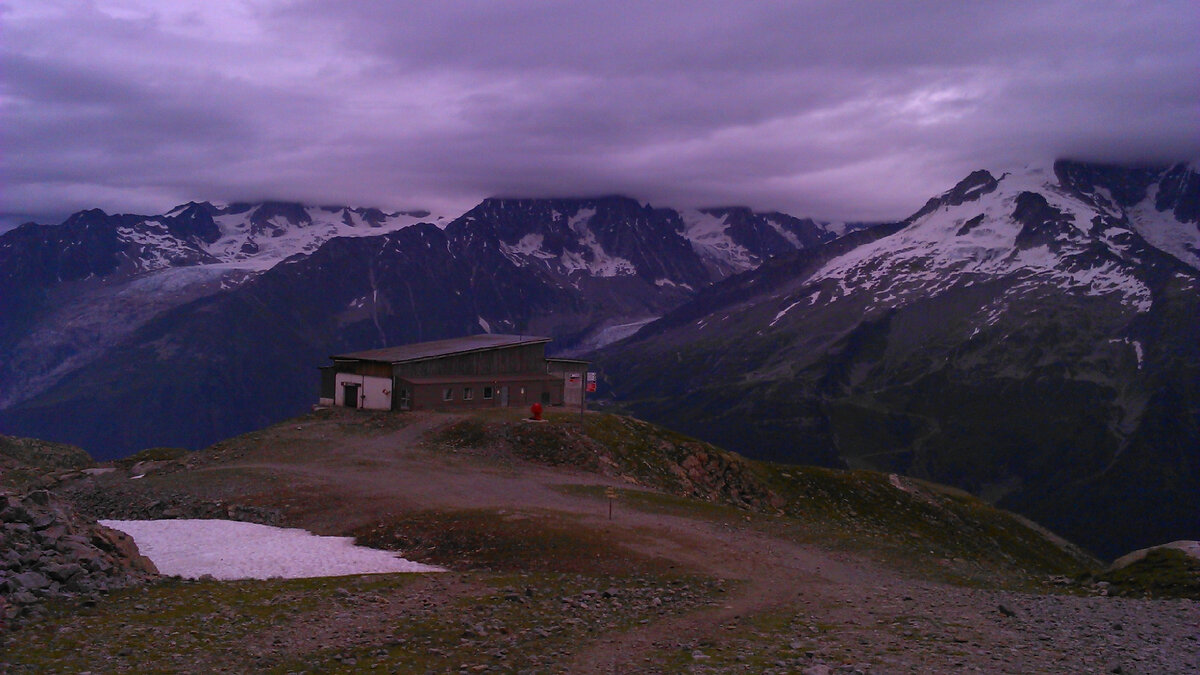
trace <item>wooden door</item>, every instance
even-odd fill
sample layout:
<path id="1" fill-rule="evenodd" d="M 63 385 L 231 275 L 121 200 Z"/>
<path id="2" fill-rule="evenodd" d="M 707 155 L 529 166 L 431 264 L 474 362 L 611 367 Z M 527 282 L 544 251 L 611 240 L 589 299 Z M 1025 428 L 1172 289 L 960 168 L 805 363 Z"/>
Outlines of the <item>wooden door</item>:
<path id="1" fill-rule="evenodd" d="M 344 407 L 358 408 L 360 384 L 343 383 L 343 391 Z"/>

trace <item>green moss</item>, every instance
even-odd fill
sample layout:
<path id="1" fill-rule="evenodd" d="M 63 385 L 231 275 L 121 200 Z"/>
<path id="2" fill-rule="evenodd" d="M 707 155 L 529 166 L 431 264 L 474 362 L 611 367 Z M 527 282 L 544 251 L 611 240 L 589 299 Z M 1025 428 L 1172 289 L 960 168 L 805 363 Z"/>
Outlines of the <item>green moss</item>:
<path id="1" fill-rule="evenodd" d="M 174 447 L 155 447 L 145 449 L 115 462 L 119 466 L 131 466 L 139 462 L 148 461 L 168 461 L 182 458 L 189 455 L 190 451 L 184 448 Z"/>
<path id="2" fill-rule="evenodd" d="M 19 468 L 32 472 L 48 472 L 86 468 L 94 465 L 92 458 L 83 450 L 77 446 L 34 439 L 0 435 L 0 468 L 13 469 Z"/>
<path id="3" fill-rule="evenodd" d="M 632 508 L 641 511 L 723 522 L 744 522 L 752 517 L 746 510 L 728 505 L 654 491 L 618 488 L 615 490 L 614 507 L 616 511 Z M 562 485 L 554 487 L 557 491 L 567 494 L 587 496 L 600 500 L 607 500 L 608 488 L 598 485 Z"/>
<path id="4" fill-rule="evenodd" d="M 482 573 L 443 575 L 374 575 L 308 579 L 223 582 L 169 581 L 113 593 L 91 608 L 64 601 L 50 602 L 47 618 L 3 639 L 4 658 L 18 672 L 383 672 L 457 672 L 461 666 L 501 665 L 506 673 L 527 669 L 558 672 L 601 635 L 615 635 L 667 616 L 674 617 L 712 602 L 725 588 L 722 581 L 667 573 L 645 574 L 628 572 L 621 574 L 587 574 L 556 572 Z M 651 605 L 650 598 L 664 589 L 686 588 L 689 594 L 666 601 L 670 611 Z"/>
<path id="5" fill-rule="evenodd" d="M 1200 601 L 1200 561 L 1182 551 L 1168 548 L 1156 548 L 1147 552 L 1145 557 L 1123 568 L 1098 575 L 1095 580 L 1110 583 L 1110 593 L 1123 596 L 1147 596 L 1157 598 L 1188 598 Z"/>
<path id="6" fill-rule="evenodd" d="M 1079 551 L 1064 547 L 1012 515 L 958 490 L 933 489 L 927 484 L 900 478 L 906 490 L 893 485 L 888 475 L 869 471 L 848 471 L 820 468 L 761 464 L 757 467 L 771 487 L 787 499 L 786 513 L 805 520 L 807 527 L 821 538 L 840 542 L 854 549 L 874 551 L 902 565 L 919 567 L 952 581 L 974 585 L 993 585 L 1005 578 L 1022 586 L 1051 574 L 1078 574 L 1094 568 L 1097 562 Z"/>
<path id="7" fill-rule="evenodd" d="M 452 425 L 440 436 L 444 442 L 475 444 L 498 443 L 524 459 L 550 465 L 566 465 L 618 475 L 659 492 L 631 490 L 621 492 L 620 502 L 628 507 L 710 519 L 744 519 L 749 511 L 771 516 L 786 515 L 783 520 L 754 519 L 758 524 L 772 522 L 777 533 L 869 553 L 879 559 L 944 580 L 983 586 L 1006 582 L 1025 588 L 1048 575 L 1078 575 L 1095 569 L 1099 563 L 1078 550 L 1065 547 L 1012 514 L 995 508 L 963 491 L 905 478 L 898 488 L 887 474 L 864 470 L 854 471 L 754 462 L 655 425 L 622 416 L 590 413 L 583 419 L 563 413 L 550 415 L 548 424 L 513 423 L 500 418 L 475 417 Z"/>

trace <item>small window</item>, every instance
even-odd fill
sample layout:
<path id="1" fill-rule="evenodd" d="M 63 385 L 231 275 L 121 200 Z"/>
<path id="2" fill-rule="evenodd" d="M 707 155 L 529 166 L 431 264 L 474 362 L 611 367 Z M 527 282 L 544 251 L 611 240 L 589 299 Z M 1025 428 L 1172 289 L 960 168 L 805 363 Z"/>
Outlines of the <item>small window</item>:
<path id="1" fill-rule="evenodd" d="M 473 389 L 470 387 L 465 387 L 463 390 L 463 400 L 473 400 Z"/>
<path id="2" fill-rule="evenodd" d="M 444 388 L 443 393 L 443 401 L 449 401 L 453 400 L 453 389 L 448 387 L 449 388 Z"/>
<path id="3" fill-rule="evenodd" d="M 483 387 L 483 391 L 482 395 L 483 399 L 493 399 L 493 388 L 490 386 Z"/>

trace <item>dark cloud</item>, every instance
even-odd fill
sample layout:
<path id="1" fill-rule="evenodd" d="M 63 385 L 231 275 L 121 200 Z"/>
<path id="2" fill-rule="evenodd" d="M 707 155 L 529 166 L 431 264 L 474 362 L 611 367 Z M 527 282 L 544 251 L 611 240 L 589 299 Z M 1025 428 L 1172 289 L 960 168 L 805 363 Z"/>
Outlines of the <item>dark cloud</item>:
<path id="1" fill-rule="evenodd" d="M 542 196 L 622 192 L 658 203 L 685 206 L 737 203 L 829 218 L 878 219 L 902 217 L 973 168 L 1003 168 L 1065 156 L 1112 161 L 1168 161 L 1200 158 L 1200 10 L 1189 2 L 885 2 L 413 2 L 305 0 L 201 0 L 161 3 L 150 0 L 9 0 L 0 5 L 6 38 L 0 45 L 0 104 L 4 116 L 0 221 L 54 220 L 76 209 L 97 206 L 112 211 L 159 212 L 187 199 L 281 199 L 457 210 L 491 194 Z"/>

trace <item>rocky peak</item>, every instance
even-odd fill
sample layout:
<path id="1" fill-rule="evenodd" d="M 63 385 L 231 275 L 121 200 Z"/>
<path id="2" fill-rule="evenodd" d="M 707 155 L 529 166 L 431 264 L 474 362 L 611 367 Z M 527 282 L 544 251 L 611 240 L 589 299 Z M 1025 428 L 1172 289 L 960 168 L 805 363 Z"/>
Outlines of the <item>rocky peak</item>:
<path id="1" fill-rule="evenodd" d="M 726 233 L 732 241 L 761 259 L 790 252 L 803 247 L 803 243 L 791 232 L 782 228 L 774 221 L 769 220 L 767 215 L 757 213 L 745 206 L 724 207 L 701 209 L 701 212 L 724 220 Z"/>
<path id="2" fill-rule="evenodd" d="M 931 198 L 917 213 L 910 217 L 910 222 L 944 207 L 957 206 L 969 201 L 975 201 L 998 188 L 999 181 L 989 172 L 985 170 L 974 171 L 948 191 L 937 197 Z"/>
<path id="3" fill-rule="evenodd" d="M 1038 193 L 1025 191 L 1017 195 L 1015 208 L 1011 215 L 1012 220 L 1020 224 L 1021 228 L 1016 237 L 1015 243 L 1018 248 L 1025 249 L 1041 246 L 1053 246 L 1061 239 L 1069 237 L 1072 233 L 1071 216 L 1050 205 L 1044 196 Z"/>
<path id="4" fill-rule="evenodd" d="M 447 226 L 448 237 L 467 246 L 499 247 L 507 257 L 521 264 L 532 264 L 567 277 L 580 273 L 593 277 L 638 276 L 652 282 L 663 279 L 671 283 L 689 285 L 707 283 L 708 275 L 687 242 L 680 234 L 682 224 L 677 213 L 669 209 L 655 209 L 623 195 L 590 198 L 519 199 L 489 198 Z"/>
<path id="5" fill-rule="evenodd" d="M 1178 164 L 1165 172 L 1160 182 L 1155 204 L 1156 209 L 1160 211 L 1171 210 L 1178 221 L 1192 223 L 1200 230 L 1200 175 L 1189 164 Z"/>
<path id="6" fill-rule="evenodd" d="M 303 204 L 291 202 L 278 202 L 268 201 L 261 204 L 250 217 L 250 222 L 254 233 L 267 233 L 273 236 L 281 236 L 288 229 L 283 223 L 295 227 L 305 227 L 313 222 Z"/>
<path id="7" fill-rule="evenodd" d="M 214 216 L 219 213 L 218 209 L 208 202 L 197 203 L 191 202 L 172 211 L 175 215 L 162 218 L 170 233 L 181 239 L 193 237 L 202 242 L 209 244 L 216 242 L 222 234 L 219 227 L 214 220 Z"/>
<path id="8" fill-rule="evenodd" d="M 1098 197 L 1102 198 L 1101 205 L 1108 205 L 1109 199 L 1100 194 L 1101 189 L 1111 196 L 1112 206 L 1123 208 L 1131 207 L 1145 199 L 1148 189 L 1162 172 L 1162 168 L 1120 166 L 1094 163 L 1088 163 L 1071 160 L 1059 160 L 1054 163 L 1054 172 L 1062 186 L 1089 201 L 1094 201 Z"/>

